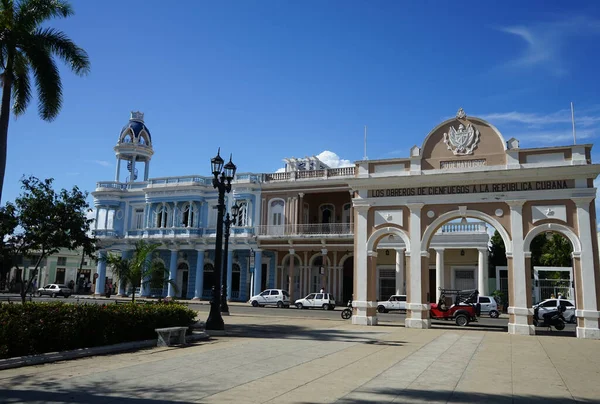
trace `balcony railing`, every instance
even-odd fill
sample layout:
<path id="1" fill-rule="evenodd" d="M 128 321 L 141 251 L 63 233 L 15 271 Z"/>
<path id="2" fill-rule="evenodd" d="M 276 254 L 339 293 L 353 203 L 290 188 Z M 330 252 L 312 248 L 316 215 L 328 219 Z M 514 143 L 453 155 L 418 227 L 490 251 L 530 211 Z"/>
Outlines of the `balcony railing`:
<path id="1" fill-rule="evenodd" d="M 112 181 L 105 181 L 101 182 L 97 182 L 96 189 L 126 190 L 129 189 L 140 189 L 145 188 L 148 184 L 148 182 L 134 182 L 130 183 L 126 182 L 124 183 Z"/>
<path id="2" fill-rule="evenodd" d="M 212 185 L 212 177 L 192 176 L 184 176 L 182 177 L 170 177 L 158 178 L 150 179 L 148 183 L 150 187 L 151 186 L 159 186 L 182 185 Z"/>
<path id="3" fill-rule="evenodd" d="M 482 222 L 472 222 L 468 223 L 448 223 L 442 226 L 437 232 L 438 234 L 461 233 L 486 233 L 487 231 L 486 223 Z"/>
<path id="4" fill-rule="evenodd" d="M 268 225 L 256 226 L 258 236 L 273 236 L 308 235 L 353 235 L 353 227 L 348 223 L 331 223 L 329 224 L 309 224 L 287 225 L 276 226 L 272 225 Z"/>

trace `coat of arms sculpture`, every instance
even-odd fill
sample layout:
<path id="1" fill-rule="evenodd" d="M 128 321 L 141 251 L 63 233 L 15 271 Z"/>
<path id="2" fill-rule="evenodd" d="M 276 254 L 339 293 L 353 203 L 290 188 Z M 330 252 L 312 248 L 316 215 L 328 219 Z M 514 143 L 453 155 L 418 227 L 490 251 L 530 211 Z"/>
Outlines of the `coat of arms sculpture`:
<path id="1" fill-rule="evenodd" d="M 468 155 L 473 154 L 473 151 L 479 142 L 479 131 L 470 124 L 466 127 L 460 123 L 457 130 L 452 125 L 447 133 L 444 133 L 444 141 L 447 145 L 448 150 L 452 150 L 454 155 Z"/>

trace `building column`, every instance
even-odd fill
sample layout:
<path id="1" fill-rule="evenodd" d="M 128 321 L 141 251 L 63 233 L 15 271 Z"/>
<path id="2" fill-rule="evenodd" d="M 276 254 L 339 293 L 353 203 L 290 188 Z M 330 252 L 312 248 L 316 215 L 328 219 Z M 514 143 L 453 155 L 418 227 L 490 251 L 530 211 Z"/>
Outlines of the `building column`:
<path id="1" fill-rule="evenodd" d="M 227 266 L 226 271 L 227 287 L 226 291 L 227 295 L 227 300 L 229 301 L 231 300 L 232 292 L 232 274 L 233 254 L 233 250 L 228 250 L 227 255 Z"/>
<path id="2" fill-rule="evenodd" d="M 176 282 L 177 276 L 177 255 L 178 249 L 171 249 L 169 268 L 169 280 L 172 281 L 168 283 L 168 292 L 167 294 L 169 298 L 175 297 L 175 285 L 172 284 L 172 282 Z"/>
<path id="3" fill-rule="evenodd" d="M 299 193 L 298 196 L 299 200 L 298 201 L 298 216 L 297 223 L 300 224 L 307 224 L 303 222 L 304 212 L 304 206 L 303 201 L 304 193 Z"/>
<path id="4" fill-rule="evenodd" d="M 522 209 L 525 201 L 519 200 L 506 202 L 510 207 L 510 214 L 512 245 L 512 255 L 507 253 L 507 257 L 509 284 L 509 305 L 508 309 L 509 317 L 508 330 L 510 334 L 529 335 L 535 335 L 535 328 L 533 324 L 533 310 L 528 302 L 531 298 L 531 290 L 526 286 L 531 284 L 526 268 L 525 262 L 524 245 Z"/>
<path id="5" fill-rule="evenodd" d="M 488 266 L 487 262 L 488 258 L 488 252 L 487 248 L 481 248 L 477 251 L 479 252 L 478 263 L 478 290 L 480 295 L 488 296 Z"/>
<path id="6" fill-rule="evenodd" d="M 141 284 L 140 291 L 142 297 L 149 297 L 151 293 L 151 290 L 149 282 L 149 276 L 144 276 L 146 277 L 142 278 Z M 150 267 L 152 262 L 152 258 L 151 255 L 148 255 L 145 261 L 144 266 L 142 273 L 147 272 Z M 161 296 L 163 292 L 161 292 Z"/>
<path id="7" fill-rule="evenodd" d="M 203 290 L 204 258 L 205 253 L 204 249 L 196 249 L 197 253 L 196 274 L 195 285 L 194 298 L 191 300 L 199 300 L 202 298 Z"/>
<path id="8" fill-rule="evenodd" d="M 319 291 L 322 287 L 324 290 L 327 286 L 327 283 L 328 265 L 326 264 L 327 260 L 327 256 L 328 250 L 326 249 L 321 249 L 322 259 L 322 264 L 320 270 L 320 284 Z"/>
<path id="9" fill-rule="evenodd" d="M 439 302 L 441 295 L 441 289 L 445 288 L 444 281 L 445 272 L 444 261 L 444 254 L 445 250 L 442 248 L 434 250 L 436 251 L 436 301 Z"/>
<path id="10" fill-rule="evenodd" d="M 368 230 L 367 228 L 368 222 L 367 218 L 370 206 L 361 201 L 354 200 L 355 208 L 355 221 L 356 225 L 355 242 L 356 249 L 355 254 L 355 266 L 354 270 L 355 276 L 354 282 L 356 289 L 354 292 L 352 324 L 365 325 L 377 325 L 376 300 L 369 301 L 369 297 L 374 298 L 369 292 L 369 268 L 372 263 L 371 257 L 367 254 L 376 254 L 376 252 L 367 252 Z"/>
<path id="11" fill-rule="evenodd" d="M 405 327 L 410 328 L 430 328 L 431 322 L 429 318 L 429 303 L 427 300 L 426 285 L 423 281 L 428 278 L 429 272 L 428 265 L 423 265 L 423 261 L 428 259 L 428 251 L 422 251 L 421 240 L 421 215 L 422 203 L 407 204 L 410 211 L 409 227 L 410 245 L 410 261 L 407 287 L 407 314 L 405 322 Z"/>
<path id="12" fill-rule="evenodd" d="M 97 270 L 98 278 L 96 279 L 95 292 L 96 295 L 103 295 L 105 292 L 105 288 L 106 266 L 106 250 L 100 250 L 98 253 L 98 259 Z"/>
<path id="13" fill-rule="evenodd" d="M 329 280 L 328 284 L 329 284 L 327 292 L 329 293 L 333 293 L 334 298 L 336 296 L 335 291 L 335 279 L 337 264 L 337 251 L 333 251 L 333 257 L 332 262 L 334 263 L 330 266 L 329 273 Z"/>
<path id="14" fill-rule="evenodd" d="M 150 161 L 148 160 L 146 160 L 144 166 L 145 164 L 144 173 L 144 181 L 148 181 L 149 173 L 149 169 Z"/>
<path id="15" fill-rule="evenodd" d="M 136 161 L 137 157 L 138 156 L 134 155 L 132 157 L 132 163 L 130 177 L 130 181 L 128 182 L 133 182 L 135 181 L 135 177 Z"/>
<path id="16" fill-rule="evenodd" d="M 288 292 L 290 296 L 290 302 L 294 302 L 296 298 L 294 291 L 295 287 L 294 277 L 295 275 L 295 249 L 289 249 L 289 253 L 288 280 Z"/>
<path id="17" fill-rule="evenodd" d="M 187 226 L 189 228 L 193 226 L 193 222 L 192 219 L 194 215 L 193 214 L 193 201 L 189 201 L 188 215 Z"/>
<path id="18" fill-rule="evenodd" d="M 256 248 L 255 253 L 255 258 L 254 281 L 254 291 L 253 295 L 257 295 L 261 293 L 262 273 L 262 250 Z"/>
<path id="19" fill-rule="evenodd" d="M 599 280 L 597 271 L 594 267 L 594 253 L 592 237 L 597 237 L 595 231 L 592 231 L 592 224 L 590 216 L 590 208 L 593 198 L 573 198 L 577 208 L 577 224 L 581 246 L 581 253 L 579 259 L 573 259 L 574 265 L 580 268 L 575 268 L 580 274 L 579 279 L 581 280 L 576 286 L 576 294 L 582 297 L 576 302 L 577 310 L 576 309 L 577 323 L 576 333 L 578 338 L 600 339 L 600 335 L 599 322 L 600 314 L 597 303 L 596 287 Z"/>
<path id="20" fill-rule="evenodd" d="M 121 158 L 120 160 L 117 156 L 116 172 L 115 179 L 116 182 L 119 182 L 120 172 L 121 162 Z"/>

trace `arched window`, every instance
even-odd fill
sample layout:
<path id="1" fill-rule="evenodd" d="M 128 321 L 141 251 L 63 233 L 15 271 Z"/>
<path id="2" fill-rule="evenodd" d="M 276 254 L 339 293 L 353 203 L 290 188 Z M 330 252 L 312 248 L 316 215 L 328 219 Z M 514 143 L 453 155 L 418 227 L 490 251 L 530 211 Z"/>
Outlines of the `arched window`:
<path id="1" fill-rule="evenodd" d="M 350 220 L 351 204 L 349 203 L 343 205 L 342 219 L 342 223 L 349 224 L 350 222 Z"/>
<path id="2" fill-rule="evenodd" d="M 141 145 L 147 145 L 148 143 L 148 141 L 146 136 L 144 132 L 143 133 L 142 131 L 138 137 L 138 143 Z"/>
<path id="3" fill-rule="evenodd" d="M 244 200 L 242 201 L 237 201 L 237 203 L 239 207 L 239 212 L 236 221 L 235 225 L 239 227 L 243 227 L 248 226 L 248 219 L 247 215 L 248 211 L 248 202 Z"/>
<path id="4" fill-rule="evenodd" d="M 184 206 L 183 210 L 182 219 L 182 226 L 185 227 L 193 227 L 194 221 L 194 211 L 192 206 L 189 203 Z"/>
<path id="5" fill-rule="evenodd" d="M 211 296 L 211 290 L 214 283 L 214 268 L 213 264 L 209 263 L 204 264 L 203 279 L 203 296 Z"/>
<path id="6" fill-rule="evenodd" d="M 320 206 L 320 215 L 321 223 L 324 224 L 334 223 L 335 221 L 335 207 L 331 204 L 324 204 Z"/>
<path id="7" fill-rule="evenodd" d="M 168 212 L 167 207 L 163 205 L 158 208 L 156 212 L 156 227 L 159 228 L 165 228 L 167 227 L 168 219 Z"/>

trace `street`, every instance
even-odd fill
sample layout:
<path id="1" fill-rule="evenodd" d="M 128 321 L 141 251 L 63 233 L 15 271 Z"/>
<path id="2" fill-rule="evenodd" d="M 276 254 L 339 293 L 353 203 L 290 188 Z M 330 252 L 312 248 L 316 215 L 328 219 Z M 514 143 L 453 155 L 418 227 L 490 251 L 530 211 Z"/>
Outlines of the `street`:
<path id="1" fill-rule="evenodd" d="M 334 310 L 330 311 L 319 309 L 308 309 L 300 310 L 293 307 L 286 309 L 280 309 L 273 307 L 253 307 L 246 303 L 230 302 L 229 307 L 231 314 L 246 316 L 260 316 L 315 319 L 350 322 L 350 320 L 343 320 L 340 314 L 343 307 L 338 307 Z M 472 323 L 463 328 L 457 326 L 453 321 L 446 321 L 432 320 L 432 328 L 447 329 L 470 329 L 484 331 L 508 332 L 508 316 L 505 314 L 495 320 L 483 314 L 476 323 Z M 102 304 L 113 304 L 117 301 L 129 301 L 121 297 L 106 298 L 94 298 L 90 296 L 80 296 L 74 295 L 69 298 L 33 297 L 33 301 L 48 302 L 61 302 L 75 304 L 79 303 Z M 387 325 L 396 325 L 403 326 L 406 314 L 399 312 L 377 313 L 379 323 Z M 567 324 L 565 329 L 561 331 L 540 327 L 536 329 L 536 335 L 570 336 L 575 337 L 575 324 Z M 202 301 L 182 300 L 181 303 L 187 304 L 190 308 L 199 312 L 200 318 L 208 316 L 210 306 L 208 301 Z M 9 295 L 1 295 L 3 299 L 10 297 L 11 301 L 20 301 L 19 295 L 14 294 Z"/>

